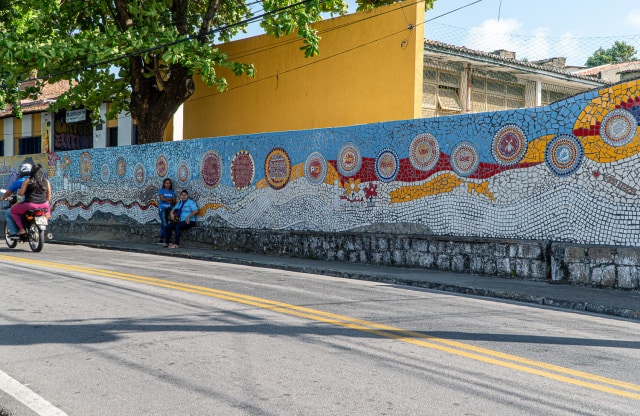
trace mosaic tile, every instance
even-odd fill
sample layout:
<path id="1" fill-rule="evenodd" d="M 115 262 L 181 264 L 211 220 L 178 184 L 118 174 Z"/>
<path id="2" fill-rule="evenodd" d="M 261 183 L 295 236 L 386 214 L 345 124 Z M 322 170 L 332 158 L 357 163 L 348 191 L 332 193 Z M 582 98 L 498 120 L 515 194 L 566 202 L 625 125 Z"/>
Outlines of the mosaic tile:
<path id="1" fill-rule="evenodd" d="M 338 232 L 380 223 L 406 222 L 428 227 L 434 234 L 504 238 L 541 239 L 597 244 L 623 243 L 640 246 L 640 173 L 637 168 L 640 151 L 640 113 L 639 80 L 634 80 L 608 88 L 590 91 L 544 107 L 426 119 L 406 120 L 335 128 L 210 138 L 125 147 L 52 153 L 47 156 L 54 203 L 53 219 L 92 218 L 97 212 L 126 216 L 140 223 L 157 222 L 156 192 L 164 177 L 172 178 L 175 188 L 187 188 L 202 210 L 201 220 L 241 228 L 287 229 Z"/>

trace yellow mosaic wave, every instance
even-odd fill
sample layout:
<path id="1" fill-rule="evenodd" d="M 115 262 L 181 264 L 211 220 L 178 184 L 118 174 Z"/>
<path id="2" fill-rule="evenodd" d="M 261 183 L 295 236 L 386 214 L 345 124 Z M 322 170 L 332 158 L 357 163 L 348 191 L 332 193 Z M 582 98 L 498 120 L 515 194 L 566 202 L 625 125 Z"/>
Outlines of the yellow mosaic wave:
<path id="1" fill-rule="evenodd" d="M 226 205 L 218 203 L 211 203 L 203 206 L 199 208 L 199 212 L 198 214 L 199 216 L 203 216 L 208 210 L 216 210 L 221 208 L 224 209 L 228 210 L 228 208 Z"/>
<path id="2" fill-rule="evenodd" d="M 545 135 L 533 140 L 529 142 L 526 154 L 523 158 L 519 163 L 540 163 L 544 161 L 545 150 L 546 146 L 550 140 L 555 136 L 553 135 Z"/>
<path id="3" fill-rule="evenodd" d="M 574 124 L 574 130 L 579 129 L 587 129 L 601 122 L 607 113 L 619 106 L 622 102 L 626 102 L 628 98 L 634 98 L 640 94 L 640 80 L 633 81 L 604 88 L 599 91 L 599 96 L 593 99 L 585 108 L 579 116 Z M 590 136 L 584 136 L 581 141 L 584 147 L 585 157 L 599 163 L 608 163 L 618 161 L 640 153 L 640 128 L 638 128 L 635 137 L 631 142 L 624 146 L 614 147 L 606 143 L 599 134 Z"/>
<path id="4" fill-rule="evenodd" d="M 493 201 L 497 201 L 494 195 L 488 188 L 490 182 L 486 181 L 480 183 L 468 182 L 468 193 L 476 192 L 478 194 L 483 195 Z"/>
<path id="5" fill-rule="evenodd" d="M 340 180 L 339 179 L 339 175 L 337 171 L 331 164 L 327 163 L 327 173 L 323 182 L 328 184 L 333 185 L 334 181 Z"/>
<path id="6" fill-rule="evenodd" d="M 612 86 L 607 88 L 603 88 L 599 90 L 599 96 L 593 99 L 585 108 L 576 121 L 574 128 L 587 128 L 601 121 L 608 112 L 616 108 L 623 100 L 619 99 L 624 96 L 624 101 L 630 97 L 634 97 L 640 93 L 640 80 L 629 82 Z"/>
<path id="7" fill-rule="evenodd" d="M 445 173 L 433 179 L 432 180 L 420 185 L 410 186 L 405 186 L 390 192 L 391 203 L 398 203 L 407 202 L 428 196 L 451 192 L 452 190 L 461 185 L 464 181 L 457 176 L 451 173 Z"/>

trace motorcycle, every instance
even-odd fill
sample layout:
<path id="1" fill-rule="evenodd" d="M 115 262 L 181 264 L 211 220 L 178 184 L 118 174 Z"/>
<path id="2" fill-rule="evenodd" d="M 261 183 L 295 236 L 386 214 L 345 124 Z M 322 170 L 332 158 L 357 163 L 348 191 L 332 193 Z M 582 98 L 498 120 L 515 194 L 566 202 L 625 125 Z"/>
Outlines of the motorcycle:
<path id="1" fill-rule="evenodd" d="M 21 236 L 12 236 L 5 221 L 5 226 L 4 231 L 6 244 L 10 248 L 15 248 L 19 242 L 27 242 L 33 252 L 39 252 L 43 249 L 45 241 L 45 236 L 50 216 L 49 210 L 45 209 L 33 209 L 25 212 L 21 217 L 26 233 Z M 13 206 L 17 201 L 17 197 L 15 194 L 8 197 L 8 207 Z M 52 236 L 49 232 L 46 236 L 51 240 Z M 6 190 L 0 189 L 0 194 L 3 194 Z M 8 208 L 5 205 L 4 209 Z"/>

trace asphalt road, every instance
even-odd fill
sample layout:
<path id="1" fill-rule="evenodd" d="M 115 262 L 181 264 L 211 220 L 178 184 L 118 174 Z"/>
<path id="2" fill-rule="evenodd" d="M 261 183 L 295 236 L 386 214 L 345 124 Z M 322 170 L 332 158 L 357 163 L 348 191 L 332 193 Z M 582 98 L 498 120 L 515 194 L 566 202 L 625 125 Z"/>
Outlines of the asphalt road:
<path id="1" fill-rule="evenodd" d="M 0 406 L 17 416 L 32 415 L 444 415 L 637 415 L 640 402 L 640 322 L 496 300 L 484 299 L 392 285 L 188 259 L 95 249 L 81 246 L 48 245 L 42 253 L 0 248 Z"/>

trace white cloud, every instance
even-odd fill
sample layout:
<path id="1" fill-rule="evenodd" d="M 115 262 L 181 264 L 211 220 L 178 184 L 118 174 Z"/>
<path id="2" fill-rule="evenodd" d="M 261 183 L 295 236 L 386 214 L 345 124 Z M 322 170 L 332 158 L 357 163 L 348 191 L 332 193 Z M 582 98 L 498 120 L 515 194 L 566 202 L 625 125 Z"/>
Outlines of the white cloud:
<path id="1" fill-rule="evenodd" d="M 516 18 L 497 20 L 493 19 L 485 20 L 481 24 L 470 29 L 464 41 L 464 46 L 481 51 L 490 52 L 501 49 L 516 52 L 516 58 L 520 60 L 525 58 L 529 61 L 533 61 L 557 57 L 566 57 L 568 65 L 582 65 L 586 60 L 586 51 L 593 52 L 588 48 L 570 31 L 565 31 L 560 37 L 552 36 L 553 30 L 547 27 L 538 27 L 532 30 L 524 30 L 523 24 Z M 636 15 L 640 20 L 640 12 Z"/>
<path id="2" fill-rule="evenodd" d="M 532 37 L 525 40 L 520 41 L 520 45 L 521 49 L 517 51 L 518 53 L 517 57 L 521 59 L 525 57 L 530 60 L 538 60 L 548 58 L 550 58 L 552 54 L 549 42 L 549 37 L 550 29 L 546 28 L 536 28 L 533 32 Z"/>
<path id="3" fill-rule="evenodd" d="M 635 28 L 636 28 L 640 29 L 640 9 L 634 9 L 627 15 L 625 19 L 625 23 Z"/>
<path id="4" fill-rule="evenodd" d="M 522 25 L 518 20 L 511 18 L 498 20 L 493 19 L 485 20 L 480 26 L 476 26 L 470 29 L 465 44 L 467 47 L 478 50 L 490 52 L 499 49 L 504 49 L 512 51 L 516 51 L 518 42 L 514 40 L 513 33 L 517 31 Z"/>

